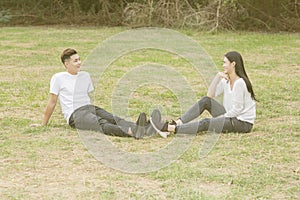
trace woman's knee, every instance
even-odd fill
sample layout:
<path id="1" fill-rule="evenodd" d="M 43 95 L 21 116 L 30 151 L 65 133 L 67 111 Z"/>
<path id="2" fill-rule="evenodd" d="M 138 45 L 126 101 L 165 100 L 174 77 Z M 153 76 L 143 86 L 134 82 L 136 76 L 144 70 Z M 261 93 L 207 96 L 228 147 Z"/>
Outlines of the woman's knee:
<path id="1" fill-rule="evenodd" d="M 207 96 L 205 96 L 201 98 L 198 102 L 209 103 L 211 102 L 211 98 Z"/>
<path id="2" fill-rule="evenodd" d="M 211 106 L 211 98 L 207 96 L 205 96 L 201 98 L 198 102 L 199 108 L 202 107 L 205 109 L 209 109 Z"/>

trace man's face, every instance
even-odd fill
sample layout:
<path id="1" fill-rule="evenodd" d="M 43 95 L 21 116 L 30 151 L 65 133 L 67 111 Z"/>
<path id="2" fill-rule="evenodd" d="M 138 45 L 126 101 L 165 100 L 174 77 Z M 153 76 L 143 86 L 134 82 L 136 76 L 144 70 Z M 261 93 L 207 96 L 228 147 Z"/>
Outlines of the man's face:
<path id="1" fill-rule="evenodd" d="M 66 60 L 65 62 L 65 66 L 67 70 L 70 74 L 75 75 L 80 71 L 81 62 L 80 58 L 78 54 L 75 54 L 71 56 L 70 59 Z"/>

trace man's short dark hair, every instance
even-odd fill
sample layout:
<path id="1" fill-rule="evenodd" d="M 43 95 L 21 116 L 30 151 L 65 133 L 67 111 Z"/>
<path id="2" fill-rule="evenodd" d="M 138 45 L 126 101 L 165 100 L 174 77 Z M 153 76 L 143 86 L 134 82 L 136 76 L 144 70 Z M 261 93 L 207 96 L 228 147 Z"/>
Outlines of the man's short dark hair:
<path id="1" fill-rule="evenodd" d="M 70 59 L 71 56 L 78 53 L 77 52 L 76 50 L 71 48 L 68 48 L 64 50 L 61 55 L 61 60 L 63 64 L 64 64 L 67 59 Z"/>

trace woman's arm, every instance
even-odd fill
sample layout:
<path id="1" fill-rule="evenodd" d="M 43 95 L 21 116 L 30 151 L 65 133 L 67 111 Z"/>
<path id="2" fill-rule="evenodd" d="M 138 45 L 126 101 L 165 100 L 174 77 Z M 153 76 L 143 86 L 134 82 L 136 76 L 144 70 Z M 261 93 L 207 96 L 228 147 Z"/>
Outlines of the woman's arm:
<path id="1" fill-rule="evenodd" d="M 207 96 L 211 98 L 214 98 L 215 96 L 217 86 L 221 79 L 224 78 L 227 80 L 229 80 L 229 76 L 223 72 L 218 72 L 214 78 L 208 89 Z"/>

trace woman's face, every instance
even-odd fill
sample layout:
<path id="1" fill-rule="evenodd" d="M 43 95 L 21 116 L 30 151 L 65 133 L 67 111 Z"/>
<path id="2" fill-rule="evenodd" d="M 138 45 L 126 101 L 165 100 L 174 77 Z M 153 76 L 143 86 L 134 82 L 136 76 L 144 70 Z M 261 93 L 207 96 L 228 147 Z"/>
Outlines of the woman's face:
<path id="1" fill-rule="evenodd" d="M 223 62 L 224 73 L 228 74 L 232 74 L 230 73 L 234 72 L 235 68 L 235 62 L 230 62 L 227 57 L 224 57 L 224 64 Z"/>

